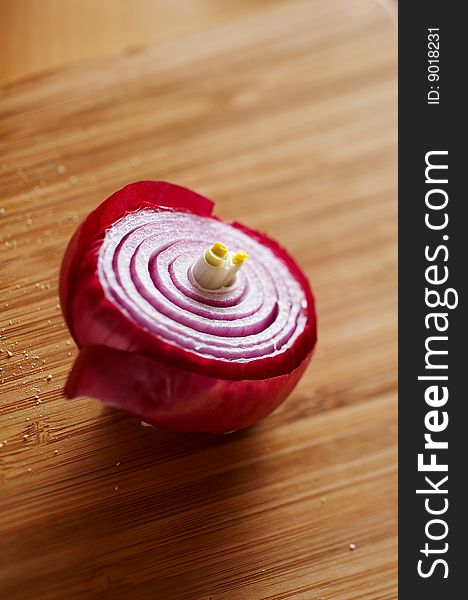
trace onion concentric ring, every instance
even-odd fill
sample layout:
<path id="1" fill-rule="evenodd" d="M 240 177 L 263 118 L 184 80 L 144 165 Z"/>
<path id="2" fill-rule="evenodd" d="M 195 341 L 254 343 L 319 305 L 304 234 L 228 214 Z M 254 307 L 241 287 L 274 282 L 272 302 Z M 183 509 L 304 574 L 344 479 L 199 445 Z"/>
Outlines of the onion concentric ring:
<path id="1" fill-rule="evenodd" d="M 167 342 L 215 360 L 246 361 L 283 352 L 292 345 L 304 328 L 306 321 L 304 292 L 283 263 L 267 248 L 234 227 L 219 221 L 185 213 L 143 210 L 126 216 L 107 232 L 99 254 L 98 274 L 106 296 L 138 325 Z M 196 287 L 190 280 L 191 267 L 206 247 L 207 240 L 223 239 L 229 247 L 244 247 L 250 257 L 232 290 L 228 287 L 210 294 Z M 210 301 L 214 295 L 223 306 L 214 306 L 205 302 L 206 296 Z M 186 294 L 191 287 L 193 294 Z"/>

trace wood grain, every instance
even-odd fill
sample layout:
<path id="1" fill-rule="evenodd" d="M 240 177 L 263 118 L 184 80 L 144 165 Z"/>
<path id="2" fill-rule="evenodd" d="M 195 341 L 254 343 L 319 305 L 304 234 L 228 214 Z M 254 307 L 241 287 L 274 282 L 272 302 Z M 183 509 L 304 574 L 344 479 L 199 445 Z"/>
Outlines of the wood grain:
<path id="1" fill-rule="evenodd" d="M 0 0 L 0 85 L 13 82 L 19 79 L 36 75 L 49 69 L 61 67 L 86 59 L 108 56 L 132 48 L 139 48 L 189 33 L 208 29 L 213 26 L 228 22 L 275 4 L 285 3 L 285 0 L 208 0 L 6 0 Z"/>
<path id="2" fill-rule="evenodd" d="M 116 58 L 87 62 L 6 87 L 0 102 L 0 261 L 0 362 L 0 596 L 7 598 L 160 598 L 166 600 L 352 600 L 387 600 L 396 598 L 396 326 L 395 31 L 383 8 L 368 0 L 310 0 L 285 4 L 228 24 Z M 86 398 L 66 402 L 61 391 L 76 352 L 57 305 L 57 275 L 65 245 L 80 220 L 109 193 L 127 182 L 145 178 L 173 180 L 217 200 L 217 213 L 267 231 L 288 247 L 308 273 L 318 298 L 319 344 L 310 369 L 288 402 L 265 421 L 246 431 L 227 436 L 183 435 L 142 427 L 136 419 Z"/>

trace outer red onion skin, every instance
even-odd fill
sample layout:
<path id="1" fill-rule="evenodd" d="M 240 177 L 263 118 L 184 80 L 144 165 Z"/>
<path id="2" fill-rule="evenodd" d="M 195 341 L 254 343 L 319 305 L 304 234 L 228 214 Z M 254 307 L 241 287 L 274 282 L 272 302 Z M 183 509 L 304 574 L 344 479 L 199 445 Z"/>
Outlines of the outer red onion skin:
<path id="1" fill-rule="evenodd" d="M 70 375 L 65 391 L 68 398 L 86 395 L 99 399 L 107 404 L 132 412 L 145 421 L 177 431 L 224 433 L 235 431 L 246 427 L 267 415 L 280 405 L 290 393 L 302 375 L 308 363 L 308 358 L 290 374 L 262 380 L 251 380 L 231 381 L 208 377 L 181 369 L 175 366 L 171 367 L 142 355 L 119 351 L 100 346 L 90 346 L 81 351 Z"/>
<path id="2" fill-rule="evenodd" d="M 89 215 L 70 241 L 62 265 L 60 284 L 60 295 L 63 313 L 80 351 L 65 388 L 67 398 L 88 395 L 138 415 L 142 420 L 180 431 L 209 431 L 215 433 L 229 432 L 246 427 L 270 413 L 289 395 L 306 368 L 316 341 L 316 320 L 313 296 L 306 278 L 293 259 L 275 242 L 266 236 L 237 223 L 231 224 L 266 246 L 285 263 L 303 290 L 307 305 L 307 325 L 292 347 L 283 353 L 243 363 L 217 360 L 179 348 L 143 330 L 106 297 L 97 273 L 98 254 L 107 229 L 128 213 L 144 209 L 166 209 L 192 213 L 211 218 L 212 202 L 189 190 L 168 183 L 147 181 L 128 185 L 111 196 Z"/>

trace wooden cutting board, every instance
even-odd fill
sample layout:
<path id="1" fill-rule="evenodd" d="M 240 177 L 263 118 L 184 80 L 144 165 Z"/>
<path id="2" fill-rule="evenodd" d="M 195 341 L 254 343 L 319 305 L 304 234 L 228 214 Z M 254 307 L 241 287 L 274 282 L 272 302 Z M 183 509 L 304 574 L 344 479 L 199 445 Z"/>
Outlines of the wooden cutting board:
<path id="1" fill-rule="evenodd" d="M 396 599 L 396 141 L 395 29 L 381 5 L 370 0 L 307 0 L 272 9 L 211 30 L 113 59 L 85 63 L 28 80 L 2 90 L 0 102 L 0 349 L 0 594 L 2 598 L 146 598 L 168 600 Z M 289 401 L 263 422 L 243 432 L 224 436 L 182 435 L 140 426 L 139 420 L 87 398 L 66 402 L 61 391 L 76 353 L 57 303 L 58 268 L 68 239 L 84 216 L 114 189 L 138 179 L 164 179 L 188 186 L 217 201 L 217 214 L 268 232 L 288 247 L 308 273 L 319 303 L 319 345 L 309 370 Z"/>

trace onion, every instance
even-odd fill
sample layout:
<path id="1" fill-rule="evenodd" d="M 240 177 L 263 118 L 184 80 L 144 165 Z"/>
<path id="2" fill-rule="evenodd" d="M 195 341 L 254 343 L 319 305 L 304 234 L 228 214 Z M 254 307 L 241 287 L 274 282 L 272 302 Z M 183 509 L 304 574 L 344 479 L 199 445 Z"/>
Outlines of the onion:
<path id="1" fill-rule="evenodd" d="M 211 214 L 213 203 L 190 190 L 169 183 L 145 181 L 128 185 L 111 196 L 87 217 L 71 239 L 63 260 L 60 279 L 60 294 L 62 309 L 71 333 L 80 350 L 64 390 L 68 398 L 87 395 L 137 415 L 144 421 L 183 431 L 229 432 L 248 426 L 272 411 L 287 397 L 305 370 L 316 340 L 316 321 L 313 296 L 306 278 L 291 257 L 273 240 L 238 223 L 226 223 Z M 241 270 L 237 265 L 227 285 L 209 291 L 197 283 L 193 267 L 208 245 L 219 239 L 230 248 L 244 250 L 249 256 Z"/>

